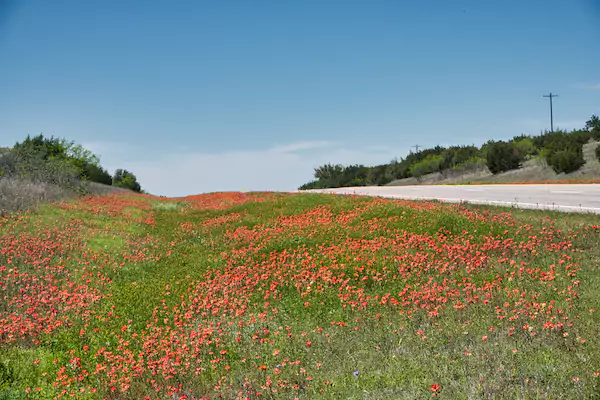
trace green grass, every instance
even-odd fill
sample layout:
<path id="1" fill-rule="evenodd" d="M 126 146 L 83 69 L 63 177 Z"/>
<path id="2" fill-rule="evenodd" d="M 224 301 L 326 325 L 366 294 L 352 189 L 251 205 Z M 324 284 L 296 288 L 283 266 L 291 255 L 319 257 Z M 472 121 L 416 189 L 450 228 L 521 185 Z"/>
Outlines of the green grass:
<path id="1" fill-rule="evenodd" d="M 600 398 L 600 326 L 597 315 L 600 309 L 600 229 L 600 217 L 514 209 L 306 194 L 273 196 L 236 205 L 201 209 L 185 202 L 145 197 L 123 196 L 65 208 L 45 206 L 25 217 L 16 217 L 0 225 L 1 245 L 12 250 L 0 255 L 0 278 L 5 292 L 0 317 L 6 320 L 3 330 L 17 329 L 10 317 L 49 318 L 40 328 L 12 341 L 0 334 L 0 399 L 49 398 L 58 397 L 128 399 L 149 396 L 153 399 L 196 398 L 416 399 L 421 398 L 474 399 Z M 43 330 L 58 320 L 61 324 L 47 333 Z M 546 322 L 565 325 L 553 328 L 543 327 Z M 41 243 L 53 250 L 36 251 Z"/>

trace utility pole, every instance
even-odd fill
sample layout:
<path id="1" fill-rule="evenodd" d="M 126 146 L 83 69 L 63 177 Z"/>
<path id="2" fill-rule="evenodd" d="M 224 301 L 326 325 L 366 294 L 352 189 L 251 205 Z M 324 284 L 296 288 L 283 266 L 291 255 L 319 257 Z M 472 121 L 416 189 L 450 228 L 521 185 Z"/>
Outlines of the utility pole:
<path id="1" fill-rule="evenodd" d="M 411 146 L 415 148 L 417 153 L 418 153 L 419 149 L 419 147 L 422 147 L 420 146 L 418 144 L 414 146 Z"/>
<path id="2" fill-rule="evenodd" d="M 559 95 L 550 93 L 549 95 L 543 95 L 544 98 L 549 98 L 550 102 L 550 116 L 551 128 L 551 132 L 554 132 L 553 125 L 553 103 L 552 101 L 553 97 L 559 97 L 557 96 Z"/>

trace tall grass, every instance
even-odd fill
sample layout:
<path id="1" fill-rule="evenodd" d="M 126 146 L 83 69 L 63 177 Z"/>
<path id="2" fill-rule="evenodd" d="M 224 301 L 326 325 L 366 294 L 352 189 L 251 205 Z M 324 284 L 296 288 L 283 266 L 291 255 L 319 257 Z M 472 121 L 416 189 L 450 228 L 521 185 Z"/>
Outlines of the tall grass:
<path id="1" fill-rule="evenodd" d="M 105 195 L 117 192 L 129 192 L 128 190 L 92 182 L 85 183 L 81 182 L 77 187 L 67 187 L 41 181 L 29 181 L 12 177 L 0 177 L 0 216 L 5 216 L 11 213 L 34 208 L 42 204 L 60 202 L 71 200 L 86 195 Z"/>
<path id="2" fill-rule="evenodd" d="M 5 215 L 12 212 L 19 211 L 31 208 L 43 203 L 57 202 L 62 201 L 76 197 L 77 193 L 68 189 L 54 184 L 42 182 L 29 182 L 15 178 L 6 177 L 0 179 L 0 214 Z"/>

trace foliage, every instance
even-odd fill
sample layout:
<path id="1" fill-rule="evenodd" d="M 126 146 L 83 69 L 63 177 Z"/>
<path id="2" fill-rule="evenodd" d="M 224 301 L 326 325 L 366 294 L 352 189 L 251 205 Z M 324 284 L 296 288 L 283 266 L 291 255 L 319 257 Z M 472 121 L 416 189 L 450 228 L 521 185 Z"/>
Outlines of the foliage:
<path id="1" fill-rule="evenodd" d="M 371 185 L 381 186 L 386 184 L 391 181 L 387 173 L 388 165 L 384 164 L 378 165 L 373 167 L 369 169 L 367 179 L 368 184 Z"/>
<path id="2" fill-rule="evenodd" d="M 526 159 L 527 157 L 536 155 L 539 151 L 534 144 L 532 138 L 524 135 L 517 137 L 513 138 L 510 142 L 516 150 L 520 159 Z"/>
<path id="3" fill-rule="evenodd" d="M 570 173 L 579 170 L 585 163 L 582 148 L 592 137 L 592 132 L 585 130 L 575 130 L 571 132 L 561 131 L 547 132 L 535 138 L 533 142 L 543 149 L 541 153 L 544 157 L 549 166 L 551 166 L 556 173 Z"/>
<path id="4" fill-rule="evenodd" d="M 106 173 L 99 164 L 99 157 L 75 142 L 60 138 L 51 137 L 47 138 L 41 134 L 34 137 L 29 136 L 22 142 L 17 142 L 10 152 L 15 156 L 11 159 L 21 164 L 21 169 L 28 170 L 29 174 L 21 175 L 21 178 L 30 179 L 39 179 L 51 182 L 55 180 L 57 176 L 41 178 L 33 177 L 32 173 L 32 169 L 39 171 L 44 170 L 49 171 L 53 171 L 60 174 L 61 171 L 70 176 L 71 182 L 75 176 L 79 179 L 87 179 L 102 183 L 106 182 Z M 58 165 L 61 165 L 61 170 L 57 171 Z M 65 172 L 68 168 L 69 172 Z"/>
<path id="5" fill-rule="evenodd" d="M 39 182 L 44 182 L 68 188 L 75 188 L 80 186 L 80 172 L 78 168 L 68 160 L 57 155 L 56 148 L 45 148 L 27 144 L 18 144 L 9 152 L 0 157 L 0 176 L 7 177 L 14 177 L 19 179 L 36 183 Z"/>
<path id="6" fill-rule="evenodd" d="M 317 189 L 321 189 L 326 188 L 322 186 L 322 181 L 320 180 L 314 180 L 304 184 L 299 187 L 299 190 L 306 190 Z"/>
<path id="7" fill-rule="evenodd" d="M 548 163 L 556 173 L 569 173 L 577 171 L 585 162 L 581 148 L 566 148 L 550 153 L 547 159 Z"/>
<path id="8" fill-rule="evenodd" d="M 587 121 L 586 122 L 586 127 L 585 125 L 586 130 L 591 131 L 594 135 L 595 140 L 600 138 L 600 118 L 596 115 L 592 115 L 592 117 Z"/>
<path id="9" fill-rule="evenodd" d="M 469 160 L 481 156 L 481 151 L 475 146 L 451 146 L 443 151 L 441 155 L 443 159 L 443 163 L 440 165 L 440 169 L 451 169 L 458 166 L 463 164 Z"/>
<path id="10" fill-rule="evenodd" d="M 126 170 L 122 169 L 117 169 L 112 179 L 112 185 L 117 187 L 126 188 L 131 190 L 135 192 L 141 192 L 141 187 L 137 180 L 136 176 L 132 173 Z"/>
<path id="11" fill-rule="evenodd" d="M 70 188 L 81 188 L 84 182 L 93 182 L 125 188 L 141 193 L 141 188 L 134 174 L 128 171 L 119 170 L 119 175 L 114 179 L 107 170 L 100 165 L 99 157 L 81 145 L 63 138 L 47 137 L 42 134 L 33 137 L 29 136 L 21 142 L 17 142 L 13 148 L 0 148 L 0 176 L 15 178 L 30 182 L 44 182 Z"/>
<path id="12" fill-rule="evenodd" d="M 330 188 L 335 187 L 362 186 L 368 185 L 373 181 L 369 180 L 374 177 L 383 181 L 383 176 L 376 176 L 371 173 L 372 169 L 361 165 L 351 165 L 347 166 L 327 164 L 315 169 L 314 175 L 316 180 L 301 186 L 301 190 L 312 189 Z"/>
<path id="13" fill-rule="evenodd" d="M 88 180 L 94 182 L 101 183 L 107 185 L 112 185 L 112 177 L 102 166 L 94 164 L 83 164 L 83 172 L 84 170 L 83 176 Z"/>
<path id="14" fill-rule="evenodd" d="M 523 154 L 519 152 L 519 149 L 512 143 L 502 141 L 494 142 L 493 141 L 488 143 L 486 155 L 486 161 L 488 169 L 494 174 L 496 174 L 519 168 L 521 163 L 523 160 Z"/>
<path id="15" fill-rule="evenodd" d="M 519 168 L 522 162 L 533 157 L 543 158 L 556 171 L 577 171 L 582 165 L 581 147 L 591 139 L 600 140 L 600 119 L 594 114 L 586 123 L 585 128 L 581 130 L 545 132 L 538 136 L 518 135 L 507 141 L 497 141 L 491 140 L 479 147 L 473 146 L 458 146 L 426 148 L 417 152 L 411 152 L 405 157 L 399 160 L 395 159 L 389 163 L 372 167 L 333 165 L 329 164 L 316 168 L 315 180 L 299 187 L 300 189 L 371 185 L 385 185 L 395 180 L 414 177 L 419 180 L 425 175 L 438 172 L 444 174 L 449 171 L 469 170 L 481 165 L 481 159 L 485 160 L 489 170 L 495 174 Z"/>
<path id="16" fill-rule="evenodd" d="M 472 157 L 463 162 L 452 167 L 453 172 L 454 171 L 471 172 L 476 171 L 482 167 L 487 166 L 486 159 L 482 157 Z"/>
<path id="17" fill-rule="evenodd" d="M 411 166 L 410 171 L 411 175 L 416 178 L 419 179 L 424 175 L 440 171 L 445 161 L 443 155 L 430 155 L 420 161 L 415 163 Z"/>
<path id="18" fill-rule="evenodd" d="M 327 164 L 326 165 L 316 168 L 314 174 L 315 178 L 319 180 L 325 181 L 329 181 L 334 182 L 343 172 L 343 166 L 338 164 L 337 165 Z"/>

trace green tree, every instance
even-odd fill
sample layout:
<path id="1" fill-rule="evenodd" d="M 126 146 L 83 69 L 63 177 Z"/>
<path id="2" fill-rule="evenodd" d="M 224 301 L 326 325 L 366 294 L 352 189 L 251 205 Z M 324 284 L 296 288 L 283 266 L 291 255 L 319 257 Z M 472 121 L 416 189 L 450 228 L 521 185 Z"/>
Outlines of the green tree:
<path id="1" fill-rule="evenodd" d="M 586 123 L 586 130 L 593 131 L 600 131 L 600 119 L 597 115 L 592 115 L 590 119 Z"/>
<path id="2" fill-rule="evenodd" d="M 519 168 L 523 159 L 513 144 L 502 141 L 495 142 L 491 140 L 488 144 L 486 154 L 486 163 L 491 173 L 495 174 Z"/>
<path id="3" fill-rule="evenodd" d="M 343 168 L 341 179 L 338 185 L 342 187 L 359 186 L 363 186 L 367 185 L 368 181 L 369 168 L 363 165 L 351 165 Z"/>
<path id="4" fill-rule="evenodd" d="M 23 142 L 17 143 L 12 150 L 22 154 L 28 154 L 35 153 L 37 157 L 46 162 L 53 160 L 71 164 L 75 168 L 79 171 L 79 177 L 88 179 L 94 181 L 100 180 L 102 184 L 106 182 L 106 175 L 101 173 L 101 169 L 99 157 L 87 149 L 80 145 L 66 139 L 53 137 L 47 138 L 41 134 L 34 137 L 28 136 Z"/>
<path id="5" fill-rule="evenodd" d="M 382 165 L 378 165 L 371 168 L 369 170 L 367 181 L 369 185 L 374 185 L 381 186 L 387 184 L 392 180 L 388 176 L 386 172 L 389 165 L 384 164 Z"/>
<path id="6" fill-rule="evenodd" d="M 83 168 L 84 170 L 84 175 L 87 180 L 107 185 L 112 185 L 112 176 L 102 167 L 98 165 L 94 164 L 84 164 Z"/>
<path id="7" fill-rule="evenodd" d="M 580 169 L 585 163 L 581 149 L 578 151 L 573 148 L 567 148 L 551 153 L 548 159 L 549 164 L 553 169 L 557 173 L 569 173 L 574 172 Z"/>
<path id="8" fill-rule="evenodd" d="M 411 167 L 411 172 L 412 176 L 420 180 L 422 176 L 428 174 L 440 171 L 444 162 L 444 156 L 440 154 L 441 155 L 430 155 L 418 162 L 414 163 Z"/>
<path id="9" fill-rule="evenodd" d="M 59 153 L 52 143 L 48 146 L 41 146 L 34 142 L 30 141 L 23 144 L 18 144 L 9 152 L 0 157 L 0 175 L 15 177 L 26 181 L 50 183 L 65 187 L 74 188 L 78 188 L 80 184 L 80 170 L 73 165 L 69 160 L 58 156 Z"/>
<path id="10" fill-rule="evenodd" d="M 122 169 L 117 169 L 113 177 L 112 181 L 112 185 L 118 187 L 126 188 L 136 192 L 141 192 L 141 187 L 137 180 L 136 176 L 132 173 L 126 170 Z"/>
<path id="11" fill-rule="evenodd" d="M 315 168 L 314 177 L 317 179 L 325 181 L 329 181 L 338 179 L 342 175 L 344 167 L 339 164 L 334 165 L 330 164 L 328 164 Z"/>
<path id="12" fill-rule="evenodd" d="M 520 158 L 524 159 L 528 156 L 532 156 L 537 154 L 537 149 L 534 144 L 533 140 L 529 137 L 522 135 L 523 136 L 512 138 L 511 143 L 515 148 L 518 153 Z"/>

